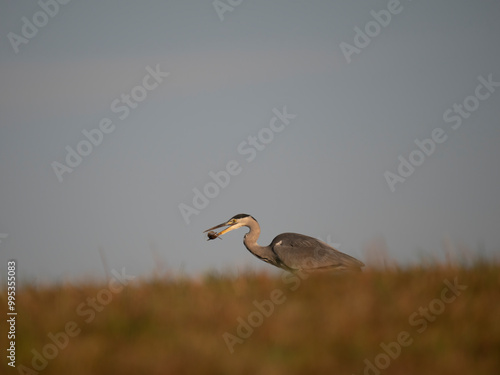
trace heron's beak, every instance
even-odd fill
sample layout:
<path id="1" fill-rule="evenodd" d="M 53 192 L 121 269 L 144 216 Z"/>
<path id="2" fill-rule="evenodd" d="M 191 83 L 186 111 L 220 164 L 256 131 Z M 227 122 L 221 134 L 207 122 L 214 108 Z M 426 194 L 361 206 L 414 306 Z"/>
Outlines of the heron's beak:
<path id="1" fill-rule="evenodd" d="M 208 229 L 203 232 L 205 233 L 212 230 L 226 226 L 231 225 L 227 222 L 223 222 L 225 223 L 222 223 L 218 225 Z"/>
<path id="2" fill-rule="evenodd" d="M 218 232 L 218 236 L 222 236 L 221 235 L 230 231 L 237 228 L 233 226 L 237 223 L 234 223 L 230 221 L 226 222 L 225 222 L 213 227 L 208 229 L 204 231 L 204 233 L 212 230 L 220 228 L 226 226 L 230 226 L 219 233 Z"/>
<path id="3" fill-rule="evenodd" d="M 235 229 L 239 228 L 237 227 L 233 224 L 221 232 L 219 233 L 219 237 L 220 236 L 234 229 Z"/>

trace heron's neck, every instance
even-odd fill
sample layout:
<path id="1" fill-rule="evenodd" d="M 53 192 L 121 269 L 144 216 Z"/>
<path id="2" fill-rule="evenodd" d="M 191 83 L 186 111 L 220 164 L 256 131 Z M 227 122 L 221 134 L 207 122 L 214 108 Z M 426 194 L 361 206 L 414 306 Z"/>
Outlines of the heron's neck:
<path id="1" fill-rule="evenodd" d="M 246 248 L 255 255 L 260 258 L 266 261 L 270 262 L 274 264 L 275 260 L 274 254 L 269 246 L 265 247 L 258 245 L 257 241 L 259 237 L 260 233 L 260 228 L 257 223 L 252 223 L 247 226 L 251 229 L 245 236 L 243 241 Z"/>
<path id="2" fill-rule="evenodd" d="M 260 235 L 260 227 L 257 225 L 252 223 L 252 224 L 248 226 L 250 230 L 244 237 L 244 243 L 247 248 L 253 247 L 255 246 L 260 247 L 257 243 L 257 241 Z"/>

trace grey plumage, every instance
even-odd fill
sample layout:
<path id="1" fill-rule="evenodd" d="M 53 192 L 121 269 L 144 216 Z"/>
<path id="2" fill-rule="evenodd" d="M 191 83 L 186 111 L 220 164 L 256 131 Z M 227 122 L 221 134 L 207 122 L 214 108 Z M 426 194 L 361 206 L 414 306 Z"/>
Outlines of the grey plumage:
<path id="1" fill-rule="evenodd" d="M 360 271 L 364 264 L 360 261 L 335 249 L 324 242 L 308 236 L 296 233 L 283 233 L 275 237 L 269 246 L 261 246 L 257 244 L 257 240 L 260 234 L 260 227 L 257 221 L 251 215 L 243 214 L 239 214 L 234 216 L 229 220 L 205 231 L 208 232 L 221 227 L 229 226 L 214 237 L 208 239 L 214 239 L 232 230 L 245 226 L 251 230 L 244 237 L 244 245 L 250 252 L 260 259 L 268 263 L 291 272 L 302 271 L 318 271 L 327 270 L 343 272 L 346 271 Z"/>

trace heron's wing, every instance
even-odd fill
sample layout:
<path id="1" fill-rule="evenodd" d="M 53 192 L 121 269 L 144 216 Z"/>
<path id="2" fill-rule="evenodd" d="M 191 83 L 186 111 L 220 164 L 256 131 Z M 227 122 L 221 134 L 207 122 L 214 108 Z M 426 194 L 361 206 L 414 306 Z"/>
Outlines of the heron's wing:
<path id="1" fill-rule="evenodd" d="M 335 249 L 324 242 L 311 237 L 295 233 L 284 233 L 277 236 L 271 243 L 271 248 L 285 266 L 293 270 L 311 270 L 329 269 L 342 270 L 358 270 L 365 265 L 360 261 Z"/>

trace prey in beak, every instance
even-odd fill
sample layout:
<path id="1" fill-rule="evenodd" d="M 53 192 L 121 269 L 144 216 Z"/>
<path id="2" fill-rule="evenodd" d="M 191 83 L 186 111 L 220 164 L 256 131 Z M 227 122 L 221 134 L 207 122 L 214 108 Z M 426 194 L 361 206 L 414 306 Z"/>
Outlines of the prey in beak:
<path id="1" fill-rule="evenodd" d="M 208 238 L 207 241 L 210 240 L 214 240 L 212 239 L 218 238 L 219 234 L 214 231 L 209 231 L 207 234 Z M 221 239 L 220 237 L 219 239 Z"/>
<path id="2" fill-rule="evenodd" d="M 228 221 L 208 229 L 203 232 L 204 233 L 208 232 L 207 234 L 208 238 L 207 241 L 209 240 L 213 240 L 232 230 L 236 229 L 240 227 L 235 219 L 232 219 Z M 225 229 L 218 233 L 213 230 L 216 229 L 227 226 L 229 227 Z"/>

